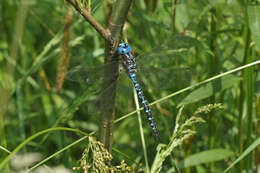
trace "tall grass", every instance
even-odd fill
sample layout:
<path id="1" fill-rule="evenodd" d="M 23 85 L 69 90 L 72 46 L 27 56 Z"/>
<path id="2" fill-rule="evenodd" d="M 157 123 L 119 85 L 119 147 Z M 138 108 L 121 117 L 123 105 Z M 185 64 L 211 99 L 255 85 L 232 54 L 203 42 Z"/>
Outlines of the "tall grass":
<path id="1" fill-rule="evenodd" d="M 243 1 L 174 1 L 170 0 L 160 1 L 120 1 L 78 0 L 57 1 L 40 1 L 36 2 L 3 0 L 0 7 L 0 85 L 0 172 L 36 172 L 44 167 L 55 172 L 55 166 L 62 165 L 70 170 L 74 169 L 89 172 L 96 170 L 107 172 L 178 172 L 256 172 L 259 167 L 259 106 L 260 76 L 259 72 L 260 26 L 260 6 L 255 2 Z M 102 65 L 117 58 L 114 53 L 121 36 L 123 28 L 124 38 L 131 44 L 138 63 L 138 72 L 145 96 L 149 102 L 162 139 L 157 143 L 152 136 L 152 131 L 145 119 L 143 108 L 139 107 L 138 100 L 132 94 L 131 83 L 125 74 L 121 73 L 115 86 L 112 72 L 116 72 L 117 66 L 106 65 L 107 72 Z M 66 80 L 66 71 L 78 65 L 86 66 L 96 77 L 97 83 L 76 83 Z M 21 160 L 19 169 L 14 163 L 15 158 L 32 158 L 32 151 L 41 157 L 26 163 Z M 99 85 L 103 81 L 109 81 L 108 76 L 112 79 L 107 84 Z"/>

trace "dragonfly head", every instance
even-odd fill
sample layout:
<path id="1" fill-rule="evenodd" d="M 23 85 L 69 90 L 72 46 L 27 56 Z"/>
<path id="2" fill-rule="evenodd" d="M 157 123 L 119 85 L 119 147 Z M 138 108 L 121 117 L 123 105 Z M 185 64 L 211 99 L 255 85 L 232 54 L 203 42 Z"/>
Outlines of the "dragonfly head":
<path id="1" fill-rule="evenodd" d="M 118 53 L 123 54 L 131 52 L 131 50 L 132 50 L 130 45 L 127 43 L 120 43 L 117 50 L 118 50 Z"/>

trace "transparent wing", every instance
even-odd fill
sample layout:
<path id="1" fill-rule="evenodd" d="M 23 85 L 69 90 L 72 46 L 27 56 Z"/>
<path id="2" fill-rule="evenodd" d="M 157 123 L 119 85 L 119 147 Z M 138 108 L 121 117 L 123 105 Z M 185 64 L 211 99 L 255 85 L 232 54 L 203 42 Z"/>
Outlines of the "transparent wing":
<path id="1" fill-rule="evenodd" d="M 89 88 L 94 86 L 99 87 L 103 86 L 101 87 L 105 88 L 104 84 L 105 85 L 108 87 L 117 80 L 118 77 L 120 73 L 119 64 L 118 62 L 114 62 L 106 65 L 94 67 L 89 67 L 81 65 L 79 66 L 74 67 L 70 70 L 67 73 L 65 78 L 66 80 L 78 83 L 82 85 L 84 85 Z"/>
<path id="2" fill-rule="evenodd" d="M 180 36 L 176 36 L 168 40 L 160 46 L 147 53 L 144 53 L 136 57 L 137 63 L 137 80 L 140 84 L 144 92 L 152 93 L 155 97 L 159 98 L 161 94 L 167 92 L 167 93 L 175 91 L 186 86 L 192 82 L 192 76 L 193 70 L 187 66 L 189 60 L 187 56 L 194 45 L 196 40 L 182 35 Z M 79 66 L 71 69 L 67 74 L 66 79 L 80 83 L 87 88 L 91 88 L 96 93 L 96 97 L 90 101 L 92 110 L 100 110 L 100 103 L 104 97 L 102 93 L 104 93 L 115 85 L 116 80 L 117 82 L 119 94 L 128 95 L 123 99 L 130 98 L 128 93 L 132 94 L 132 87 L 130 79 L 125 74 L 125 72 L 122 73 L 119 67 L 119 62 L 115 60 L 115 62 L 93 68 L 89 68 L 85 66 Z M 111 98 L 111 104 L 113 99 Z"/>
<path id="3" fill-rule="evenodd" d="M 176 36 L 166 41 L 163 45 L 154 49 L 150 52 L 142 54 L 136 57 L 137 63 L 137 69 L 138 67 L 137 73 L 145 77 L 149 80 L 149 78 L 157 78 L 157 81 L 168 79 L 176 80 L 177 77 L 183 80 L 188 77 L 187 73 L 190 69 L 182 65 L 187 60 L 185 56 L 189 50 L 194 44 L 189 44 L 193 41 L 190 37 L 182 36 Z M 91 84 L 102 82 L 106 82 L 113 81 L 108 75 L 111 73 L 115 74 L 115 79 L 119 75 L 120 71 L 121 71 L 118 66 L 120 60 L 118 58 L 115 62 L 111 63 L 101 66 L 96 67 L 78 66 L 71 69 L 66 75 L 66 79 L 76 82 L 86 83 Z M 110 71 L 106 69 L 111 69 Z"/>
<path id="4" fill-rule="evenodd" d="M 188 85 L 192 82 L 192 77 L 195 72 L 195 69 L 190 68 L 189 64 L 191 60 L 186 57 L 190 57 L 191 52 L 195 45 L 199 45 L 195 39 L 186 36 L 180 35 L 181 36 L 176 36 L 168 40 L 163 44 L 159 47 L 154 49 L 149 53 L 142 54 L 136 57 L 137 65 L 137 71 L 138 81 L 143 82 L 145 87 L 149 87 L 151 89 L 155 91 L 164 91 L 171 88 L 170 92 L 173 92 L 174 90 L 182 88 Z"/>
<path id="5" fill-rule="evenodd" d="M 125 78 L 127 77 L 124 73 L 120 74 L 120 70 L 118 62 L 114 62 L 109 64 L 92 68 L 82 65 L 75 67 L 68 71 L 65 78 L 67 82 L 66 83 L 69 88 L 76 91 L 75 93 L 79 93 L 83 90 L 89 90 L 88 98 L 86 100 L 86 104 L 84 104 L 84 108 L 90 115 L 94 115 L 99 114 L 101 110 L 110 106 L 101 107 L 102 99 L 108 99 L 107 103 L 112 104 L 114 98 L 112 97 L 117 90 L 112 88 L 116 87 L 116 85 L 119 80 L 119 75 Z"/>

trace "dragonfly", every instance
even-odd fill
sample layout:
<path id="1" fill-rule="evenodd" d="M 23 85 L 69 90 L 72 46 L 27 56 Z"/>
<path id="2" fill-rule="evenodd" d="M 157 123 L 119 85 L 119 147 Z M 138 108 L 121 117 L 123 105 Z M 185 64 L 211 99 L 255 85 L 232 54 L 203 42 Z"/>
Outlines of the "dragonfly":
<path id="1" fill-rule="evenodd" d="M 190 76 L 191 70 L 185 68 L 179 67 L 184 57 L 191 47 L 193 47 L 192 41 L 195 41 L 190 37 L 180 35 L 182 36 L 177 36 L 167 41 L 163 44 L 157 48 L 153 49 L 150 53 L 145 53 L 138 56 L 134 58 L 133 52 L 131 46 L 127 43 L 119 43 L 117 51 L 120 58 L 116 61 L 102 66 L 98 66 L 93 68 L 88 68 L 83 65 L 76 67 L 69 71 L 66 77 L 67 79 L 78 82 L 78 81 L 83 82 L 84 86 L 86 82 L 91 88 L 92 85 L 96 85 L 100 86 L 104 81 L 104 69 L 108 66 L 112 66 L 119 61 L 122 65 L 126 75 L 127 75 L 135 89 L 137 93 L 138 98 L 142 105 L 156 140 L 160 140 L 160 135 L 151 110 L 148 102 L 142 89 L 145 84 L 152 86 L 159 86 L 159 91 L 163 91 L 170 87 L 174 87 L 173 84 L 186 83 L 191 81 Z M 112 86 L 118 78 L 110 82 L 112 83 L 107 86 L 108 88 Z M 92 88 L 98 93 L 103 91 L 97 91 L 95 87 Z M 172 64 L 176 64 L 176 60 L 178 64 L 178 68 Z M 119 68 L 117 77 L 121 71 Z M 101 98 L 96 99 L 100 101 L 102 97 L 100 93 Z M 144 64 L 149 67 L 143 67 Z M 149 82 L 146 82 L 146 79 L 149 80 Z M 173 66 L 170 69 L 169 66 Z M 120 73 L 120 77 L 122 76 Z"/>
<path id="2" fill-rule="evenodd" d="M 145 98 L 139 83 L 136 79 L 136 75 L 137 71 L 136 69 L 137 65 L 136 64 L 136 60 L 133 55 L 132 53 L 132 49 L 130 45 L 126 43 L 120 43 L 118 47 L 118 53 L 121 55 L 122 59 L 123 66 L 128 76 L 131 80 L 136 91 L 139 99 L 143 106 L 145 112 L 147 116 L 150 126 L 151 126 L 155 136 L 156 140 L 159 140 L 160 138 L 159 132 L 151 112 L 148 102 Z"/>

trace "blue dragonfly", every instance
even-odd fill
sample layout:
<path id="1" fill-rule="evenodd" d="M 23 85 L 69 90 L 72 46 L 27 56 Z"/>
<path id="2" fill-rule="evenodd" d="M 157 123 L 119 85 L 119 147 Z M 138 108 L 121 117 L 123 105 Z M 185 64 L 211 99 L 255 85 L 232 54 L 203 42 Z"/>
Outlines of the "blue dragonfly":
<path id="1" fill-rule="evenodd" d="M 142 54 L 136 57 L 133 56 L 132 49 L 130 45 L 126 43 L 120 43 L 118 46 L 118 54 L 121 56 L 116 61 L 105 65 L 92 68 L 88 68 L 84 65 L 78 66 L 69 71 L 66 77 L 67 79 L 89 85 L 89 87 L 93 88 L 95 92 L 100 93 L 103 91 L 101 90 L 97 91 L 97 87 L 92 86 L 101 86 L 102 83 L 110 83 L 104 80 L 104 72 L 105 66 L 112 66 L 119 61 L 122 65 L 128 77 L 132 83 L 137 93 L 139 100 L 142 104 L 144 111 L 147 116 L 149 123 L 152 128 L 154 135 L 157 140 L 160 138 L 159 131 L 157 127 L 153 116 L 147 100 L 144 95 L 143 91 L 141 87 L 146 85 L 153 86 L 159 86 L 159 91 L 164 91 L 169 88 L 174 87 L 174 85 L 181 83 L 182 84 L 187 83 L 191 81 L 190 77 L 190 71 L 184 68 L 180 68 L 179 64 L 185 61 L 185 57 L 190 48 L 194 47 L 194 43 L 195 39 L 183 35 L 179 35 L 172 38 L 167 41 L 159 47 L 154 49 L 149 53 Z M 116 82 L 110 81 L 112 83 L 107 86 L 107 89 L 112 86 Z M 121 69 L 119 68 L 116 76 L 119 76 Z M 101 98 L 97 97 L 96 101 L 97 99 L 99 102 Z M 93 102 L 95 106 L 99 105 L 97 103 Z M 114 81 L 118 80 L 118 77 L 114 80 Z M 101 88 L 104 90 L 104 87 Z M 122 76 L 120 73 L 120 77 Z"/>
<path id="2" fill-rule="evenodd" d="M 118 53 L 121 55 L 122 59 L 123 66 L 128 76 L 131 80 L 136 91 L 139 99 L 143 106 L 144 110 L 147 115 L 148 120 L 150 125 L 152 128 L 156 139 L 159 140 L 160 138 L 159 132 L 155 122 L 148 104 L 148 102 L 145 98 L 141 88 L 140 85 L 136 79 L 136 75 L 137 71 L 136 66 L 137 68 L 136 61 L 136 60 L 132 54 L 132 49 L 130 45 L 126 43 L 120 43 L 118 47 Z"/>

